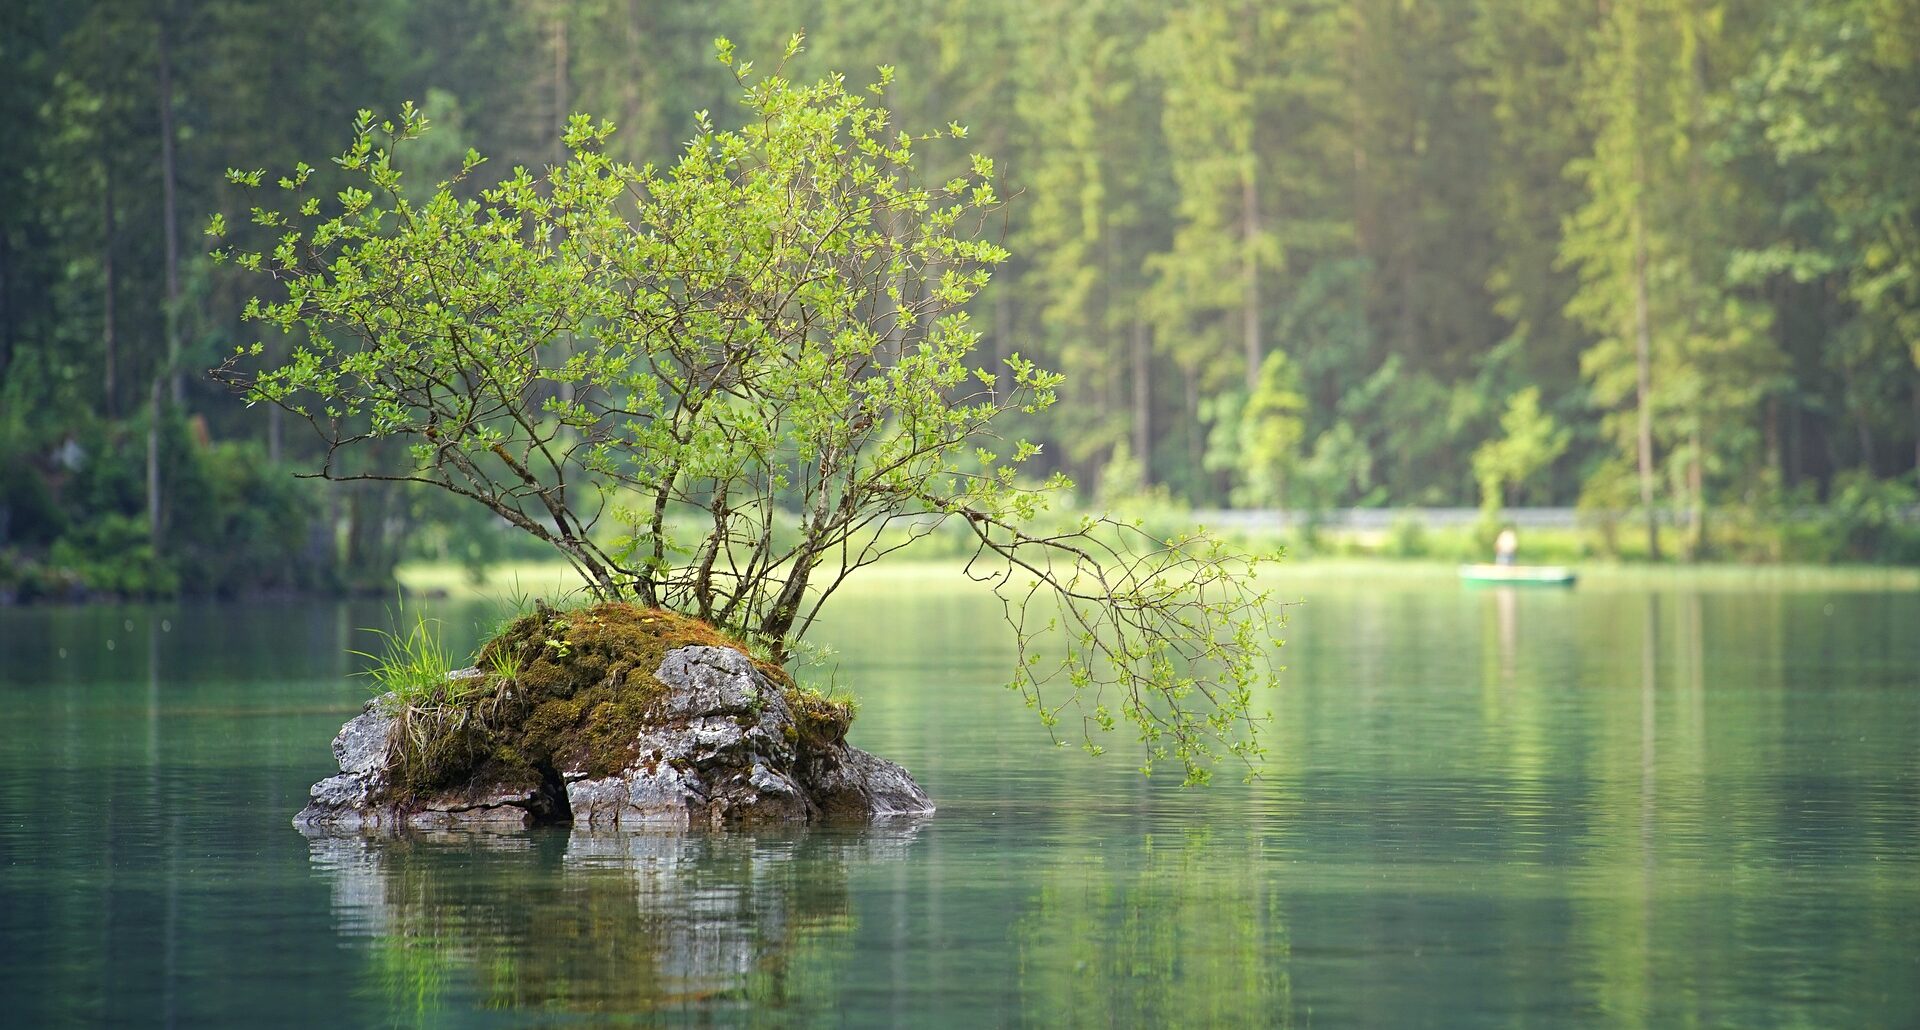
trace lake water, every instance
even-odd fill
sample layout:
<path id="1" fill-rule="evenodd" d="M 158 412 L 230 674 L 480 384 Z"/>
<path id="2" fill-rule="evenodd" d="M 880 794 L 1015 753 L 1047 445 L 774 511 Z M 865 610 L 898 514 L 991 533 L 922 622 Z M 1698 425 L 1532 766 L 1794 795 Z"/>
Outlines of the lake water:
<path id="1" fill-rule="evenodd" d="M 387 623 L 378 603 L 0 609 L 0 1025 L 361 1026 L 655 1025 L 1880 1026 L 1920 1026 L 1920 593 L 1816 588 L 1741 576 L 1550 592 L 1472 591 L 1441 578 L 1406 583 L 1307 576 L 1283 588 L 1310 601 L 1293 609 L 1260 779 L 1193 790 L 1133 772 L 1124 739 L 1103 759 L 1055 747 L 1002 681 L 1011 652 L 992 603 L 944 569 L 904 570 L 843 598 L 821 638 L 840 650 L 840 677 L 865 699 L 854 742 L 908 765 L 941 806 L 933 818 L 862 829 L 747 835 L 454 834 L 308 840 L 288 824 L 312 781 L 331 771 L 327 740 L 365 694 L 343 649 L 368 643 L 354 628 Z M 494 612 L 479 601 L 431 605 L 464 648 Z"/>

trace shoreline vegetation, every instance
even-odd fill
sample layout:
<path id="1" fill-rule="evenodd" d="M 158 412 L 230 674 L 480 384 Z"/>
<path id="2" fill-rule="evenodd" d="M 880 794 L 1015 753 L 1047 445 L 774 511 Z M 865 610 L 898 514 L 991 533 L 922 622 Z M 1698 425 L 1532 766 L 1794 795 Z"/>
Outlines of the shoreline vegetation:
<path id="1" fill-rule="evenodd" d="M 1810 589 L 1920 591 L 1920 568 L 1857 564 L 1647 563 L 1594 560 L 1574 562 L 1581 590 L 1658 588 L 1669 584 L 1707 589 L 1747 587 L 1759 582 Z M 560 561 L 507 562 L 488 567 L 478 580 L 465 567 L 441 562 L 404 563 L 396 573 L 400 588 L 411 596 L 466 600 L 509 597 L 519 592 L 560 594 L 578 586 L 571 569 Z M 1262 575 L 1282 602 L 1290 599 L 1296 585 L 1324 591 L 1348 583 L 1376 586 L 1458 584 L 1458 562 L 1432 558 L 1397 558 L 1377 555 L 1304 558 L 1282 562 Z M 910 590 L 923 584 L 947 587 L 961 575 L 962 562 L 947 558 L 899 558 L 868 570 L 860 582 L 865 589 Z"/>
<path id="2" fill-rule="evenodd" d="M 106 556 L 77 562 L 69 548 L 0 549 L 0 605 L 155 600 L 176 597 L 391 597 L 396 588 L 411 594 L 480 596 L 518 587 L 528 593 L 566 593 L 579 585 L 570 568 L 499 533 L 453 534 L 436 527 L 423 528 L 378 576 L 351 579 L 316 574 L 311 550 L 280 556 L 287 568 L 252 578 L 144 577 L 141 554 L 116 564 Z M 1827 508 L 1780 520 L 1728 513 L 1715 516 L 1707 552 L 1687 559 L 1682 526 L 1665 529 L 1661 560 L 1648 561 L 1642 536 L 1623 532 L 1609 550 L 1605 525 L 1521 529 L 1521 563 L 1568 565 L 1580 571 L 1584 583 L 1641 582 L 1673 576 L 1744 581 L 1759 576 L 1920 590 L 1920 525 L 1899 512 L 1866 513 Z M 1247 551 L 1285 553 L 1277 578 L 1452 578 L 1459 564 L 1488 560 L 1491 552 L 1488 523 L 1428 527 L 1413 512 L 1401 512 L 1383 528 L 1315 528 L 1310 521 L 1282 530 L 1221 529 L 1221 535 Z M 961 566 L 965 553 L 934 535 L 872 571 L 912 577 L 932 566 Z M 1192 528 L 1197 514 L 1160 512 L 1134 516 L 1158 536 Z"/>

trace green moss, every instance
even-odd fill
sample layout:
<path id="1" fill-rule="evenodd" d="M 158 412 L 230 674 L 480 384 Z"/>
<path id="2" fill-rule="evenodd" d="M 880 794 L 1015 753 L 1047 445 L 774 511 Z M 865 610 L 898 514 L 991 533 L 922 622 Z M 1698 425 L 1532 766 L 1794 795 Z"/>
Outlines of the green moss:
<path id="1" fill-rule="evenodd" d="M 785 689 L 786 699 L 795 716 L 796 730 L 794 743 L 804 750 L 836 744 L 844 740 L 855 715 L 852 703 L 831 698 L 819 691 L 807 688 L 790 686 Z"/>
<path id="2" fill-rule="evenodd" d="M 494 675 L 483 688 L 452 696 L 443 691 L 403 711 L 390 760 L 393 801 L 402 802 L 429 794 L 503 786 L 534 786 L 564 769 L 580 768 L 594 777 L 612 774 L 632 761 L 640 731 L 657 722 L 667 688 L 652 675 L 668 652 L 686 646 L 722 646 L 750 655 L 748 648 L 705 623 L 669 611 L 609 602 L 562 612 L 543 607 L 515 620 L 482 647 L 475 660 L 480 669 L 517 669 L 511 680 Z M 755 665 L 783 690 L 800 723 L 795 743 L 803 748 L 842 740 L 852 719 L 851 706 L 795 686 L 783 668 L 755 658 Z"/>

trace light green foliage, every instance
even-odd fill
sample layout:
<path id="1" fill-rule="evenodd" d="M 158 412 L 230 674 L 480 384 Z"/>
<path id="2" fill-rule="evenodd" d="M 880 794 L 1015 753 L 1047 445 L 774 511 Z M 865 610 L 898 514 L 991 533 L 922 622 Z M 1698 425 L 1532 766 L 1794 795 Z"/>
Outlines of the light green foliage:
<path id="1" fill-rule="evenodd" d="M 1349 422 L 1341 421 L 1317 437 L 1311 452 L 1296 470 L 1294 480 L 1306 508 L 1315 512 L 1336 506 L 1344 501 L 1377 502 L 1378 498 L 1373 454 L 1365 441 Z"/>
<path id="2" fill-rule="evenodd" d="M 1145 262 L 1164 237 L 1154 218 L 1173 199 L 1167 194 L 1168 162 L 1155 122 L 1154 82 L 1127 33 L 1157 17 L 1156 5 L 1142 0 L 1092 0 L 1072 5 L 1026 5 L 1019 15 L 1020 41 L 1033 75 L 1019 83 L 1018 104 L 1025 126 L 1018 229 L 1013 241 L 1031 269 L 1022 279 L 1033 286 L 1027 300 L 1038 317 L 1032 330 L 1021 336 L 1046 349 L 1055 367 L 1066 375 L 1062 408 L 1078 426 L 1059 448 L 1069 468 L 1096 470 L 1098 460 L 1115 461 L 1122 440 L 1145 481 L 1153 456 L 1139 424 L 1150 416 L 1137 399 L 1151 396 L 1150 371 L 1132 351 L 1148 314 Z"/>
<path id="3" fill-rule="evenodd" d="M 1502 436 L 1483 444 L 1473 455 L 1473 468 L 1481 489 L 1481 503 L 1484 511 L 1496 514 L 1511 492 L 1516 496 L 1537 485 L 1537 478 L 1564 454 L 1570 442 L 1570 433 L 1558 424 L 1552 415 L 1541 410 L 1539 388 L 1529 387 L 1512 395 L 1500 421 Z"/>
<path id="4" fill-rule="evenodd" d="M 1732 208 L 1739 199 L 1738 186 L 1713 148 L 1725 129 L 1714 119 L 1709 97 L 1722 86 L 1703 53 L 1734 54 L 1747 44 L 1746 27 L 1723 5 L 1690 6 L 1663 0 L 1635 0 L 1613 6 L 1598 30 L 1600 45 L 1589 67 L 1587 95 L 1596 115 L 1594 152 L 1569 167 L 1587 185 L 1587 203 L 1567 221 L 1563 257 L 1580 270 L 1581 286 L 1567 310 L 1599 336 L 1580 358 L 1597 404 L 1610 411 L 1607 434 L 1638 462 L 1642 499 L 1672 498 L 1692 511 L 1696 539 L 1708 490 L 1735 469 L 1750 468 L 1757 442 L 1750 416 L 1759 400 L 1782 385 L 1781 361 L 1769 330 L 1772 312 L 1736 291 L 1726 276 L 1731 220 L 1707 221 L 1710 195 Z"/>
<path id="5" fill-rule="evenodd" d="M 1337 145 L 1326 121 L 1339 87 L 1330 46 L 1341 31 L 1338 16 L 1327 4 L 1247 5 L 1217 0 L 1196 0 L 1166 6 L 1165 22 L 1145 42 L 1146 61 L 1157 72 L 1163 87 L 1162 125 L 1175 189 L 1171 240 L 1145 263 L 1153 277 L 1152 310 L 1162 348 L 1185 373 L 1215 391 L 1230 386 L 1252 391 L 1265 353 L 1266 303 L 1262 289 L 1287 263 L 1290 247 L 1340 241 L 1345 234 L 1326 204 L 1324 162 Z"/>
<path id="6" fill-rule="evenodd" d="M 1606 8 L 1576 0 L 1476 0 L 1463 55 L 1474 70 L 1473 86 L 1490 108 L 1496 130 L 1488 153 L 1487 188 L 1492 227 L 1499 244 L 1487 285 L 1496 312 L 1511 323 L 1511 333 L 1497 345 L 1489 368 L 1541 386 L 1552 399 L 1577 386 L 1577 365 L 1567 360 L 1569 343 L 1580 340 L 1579 327 L 1569 322 L 1565 309 L 1577 280 L 1560 258 L 1563 218 L 1583 203 L 1581 180 L 1565 173 L 1570 162 L 1592 151 L 1588 109 L 1578 101 L 1596 41 L 1595 19 Z"/>
<path id="7" fill-rule="evenodd" d="M 1804 346 L 1817 343 L 1817 361 L 1846 387 L 1846 436 L 1871 466 L 1879 440 L 1920 431 L 1920 235 L 1914 232 L 1920 185 L 1911 171 L 1920 160 L 1920 133 L 1913 113 L 1920 108 L 1920 5 L 1910 0 L 1835 0 L 1826 3 L 1785 5 L 1773 12 L 1751 67 L 1734 82 L 1722 116 L 1730 123 L 1728 150 L 1751 185 L 1785 214 L 1733 253 L 1728 271 L 1735 284 L 1767 288 L 1786 300 L 1782 337 Z M 1801 385 L 1781 376 L 1770 386 L 1781 394 Z"/>
<path id="8" fill-rule="evenodd" d="M 1110 458 L 1101 470 L 1095 500 L 1100 507 L 1106 510 L 1136 510 L 1152 503 L 1153 495 L 1146 485 L 1143 466 L 1133 453 L 1127 441 L 1123 438 L 1114 445 Z"/>
<path id="9" fill-rule="evenodd" d="M 337 450 L 382 437 L 407 441 L 412 467 L 364 474 L 430 483 L 470 498 L 561 550 L 603 596 L 628 592 L 781 640 L 792 626 L 810 572 L 844 546 L 856 566 L 873 518 L 907 506 L 1014 506 L 1007 488 L 1031 449 L 1012 441 L 1003 460 L 967 446 L 991 417 L 1012 406 L 1047 406 L 1058 379 L 1015 357 L 999 374 L 966 367 L 974 337 L 963 309 L 1005 252 L 973 233 L 996 203 L 990 159 L 977 157 L 969 174 L 930 188 L 908 181 L 917 138 L 896 132 L 884 111 L 832 79 L 805 87 L 740 67 L 754 123 L 737 132 L 706 124 L 670 170 L 614 162 L 603 153 L 613 127 L 575 118 L 566 137 L 571 159 L 541 181 L 522 168 L 466 201 L 458 191 L 481 164 L 477 153 L 421 204 L 402 191 L 398 156 L 427 126 L 416 110 L 379 126 L 365 113 L 341 166 L 364 181 L 339 193 L 339 210 L 325 217 L 256 208 L 255 222 L 286 228 L 276 251 L 225 254 L 284 283 L 285 297 L 255 302 L 254 318 L 312 338 L 285 363 L 238 375 L 251 395 L 309 419 Z M 299 171 L 283 182 L 296 197 L 309 188 Z M 775 539 L 790 517 L 799 541 Z"/>
<path id="10" fill-rule="evenodd" d="M 1065 477 L 1034 486 L 1020 474 L 1039 449 L 994 431 L 997 418 L 1048 409 L 1062 378 L 1013 353 L 995 370 L 969 364 L 978 338 L 965 309 L 1007 253 L 983 233 L 1000 203 L 989 156 L 935 185 L 918 181 L 916 155 L 931 140 L 964 138 L 961 126 L 915 135 L 876 104 L 891 74 L 863 94 L 835 74 L 808 85 L 751 71 L 721 39 L 718 56 L 736 75 L 749 117 L 741 130 L 719 130 L 703 112 L 681 157 L 668 169 L 617 162 L 605 152 L 614 127 L 576 115 L 565 137 L 569 160 L 541 178 L 522 168 L 474 192 L 478 153 L 424 197 L 405 183 L 404 155 L 428 124 L 411 105 L 389 122 L 361 113 L 352 146 L 336 161 L 354 184 L 323 198 L 303 165 L 278 180 L 283 205 L 255 207 L 251 221 L 279 234 L 274 248 L 221 250 L 219 257 L 274 280 L 276 291 L 249 304 L 249 317 L 302 339 L 284 362 L 263 361 L 260 347 L 234 357 L 226 372 L 251 397 L 303 417 L 327 442 L 321 476 L 425 483 L 469 499 L 563 553 L 600 599 L 630 597 L 727 626 L 782 661 L 844 578 L 952 519 L 975 535 L 974 572 L 1002 588 L 1024 647 L 1016 685 L 1051 727 L 1071 707 L 1088 733 L 1114 729 L 1116 714 L 1138 727 L 1152 762 L 1171 757 L 1195 780 L 1221 754 L 1252 757 L 1252 688 L 1271 681 L 1264 602 L 1243 559 L 1201 539 L 1160 540 L 1136 527 L 1098 520 L 1039 536 L 1022 531 Z M 348 471 L 335 458 L 384 439 L 405 443 L 404 460 Z M 1059 638 L 1027 617 L 1034 598 L 1059 619 Z M 233 172 L 234 183 L 273 192 L 262 173 Z M 1057 666 L 1037 650 L 1058 646 Z"/>
<path id="11" fill-rule="evenodd" d="M 1250 506 L 1288 506 L 1287 479 L 1302 456 L 1298 453 L 1305 433 L 1306 401 L 1301 395 L 1295 366 L 1284 351 L 1269 352 L 1262 365 L 1259 382 L 1239 414 L 1239 458 L 1241 481 L 1234 493 L 1235 502 Z"/>

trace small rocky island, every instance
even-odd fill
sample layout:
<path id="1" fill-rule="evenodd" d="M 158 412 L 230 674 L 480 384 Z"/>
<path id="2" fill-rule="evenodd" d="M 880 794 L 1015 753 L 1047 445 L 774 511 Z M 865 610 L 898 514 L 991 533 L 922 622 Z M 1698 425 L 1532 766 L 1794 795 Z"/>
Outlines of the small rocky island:
<path id="1" fill-rule="evenodd" d="M 482 648 L 476 664 L 408 697 L 385 693 L 343 726 L 332 745 L 341 773 L 314 784 L 309 804 L 293 821 L 304 830 L 569 824 L 597 829 L 719 827 L 868 819 L 933 811 L 932 802 L 903 768 L 845 743 L 852 707 L 796 685 L 781 667 L 761 661 L 705 623 L 662 610 L 609 602 L 563 613 L 542 606 L 515 621 Z"/>

